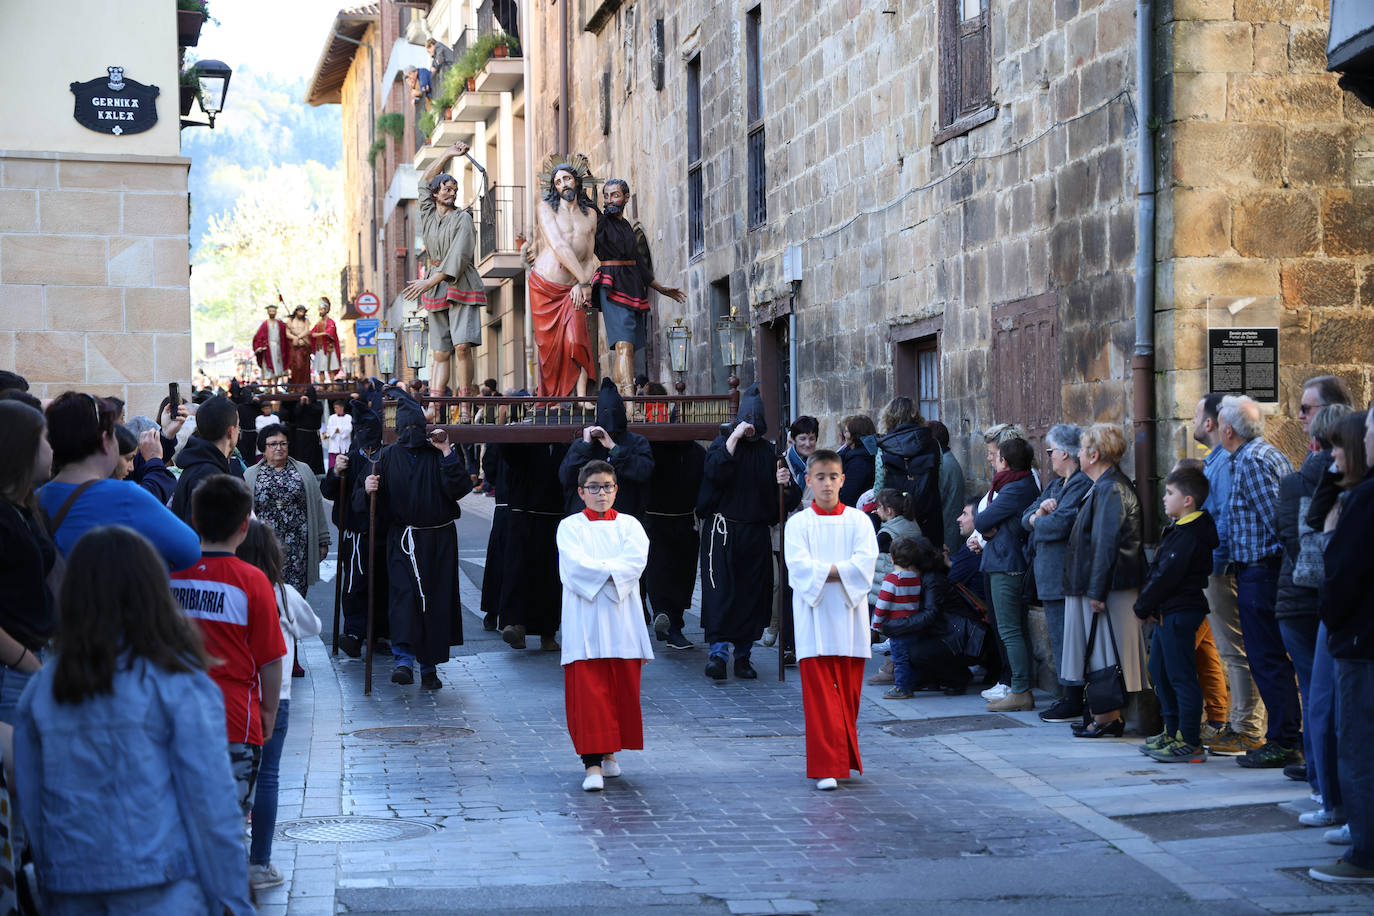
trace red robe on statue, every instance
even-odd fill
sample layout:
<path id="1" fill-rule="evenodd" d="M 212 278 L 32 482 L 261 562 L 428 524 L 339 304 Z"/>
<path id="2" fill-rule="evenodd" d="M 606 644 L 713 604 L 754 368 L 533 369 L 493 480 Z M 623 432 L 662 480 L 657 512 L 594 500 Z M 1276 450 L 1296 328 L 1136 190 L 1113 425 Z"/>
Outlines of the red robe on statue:
<path id="1" fill-rule="evenodd" d="M 288 368 L 287 362 L 290 346 L 285 323 L 279 319 L 268 319 L 263 321 L 254 336 L 252 344 L 257 363 L 262 370 L 264 377 L 271 378 L 287 374 Z M 277 337 L 274 348 L 272 344 L 270 329 L 270 325 L 276 325 Z"/>
<path id="2" fill-rule="evenodd" d="M 584 311 L 573 306 L 570 296 L 573 286 L 548 281 L 532 269 L 529 273 L 529 299 L 540 366 L 540 382 L 537 395 L 547 397 L 563 397 L 574 393 L 580 369 L 592 375 L 595 371 Z"/>

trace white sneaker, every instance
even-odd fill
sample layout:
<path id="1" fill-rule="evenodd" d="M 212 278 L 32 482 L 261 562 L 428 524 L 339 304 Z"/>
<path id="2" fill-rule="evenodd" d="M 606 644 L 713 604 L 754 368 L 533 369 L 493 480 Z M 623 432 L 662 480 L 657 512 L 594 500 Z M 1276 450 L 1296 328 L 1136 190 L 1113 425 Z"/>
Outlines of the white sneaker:
<path id="1" fill-rule="evenodd" d="M 617 760 L 613 759 L 603 759 L 601 766 L 603 776 L 607 778 L 615 778 L 620 776 L 622 772 L 621 767 Z"/>
<path id="2" fill-rule="evenodd" d="M 1344 846 L 1350 845 L 1351 841 L 1351 836 L 1349 824 L 1348 823 L 1338 828 L 1327 830 L 1324 834 L 1324 838 L 1325 842 L 1335 845 Z"/>
<path id="3" fill-rule="evenodd" d="M 1002 699 L 1008 696 L 1011 691 L 1008 684 L 998 683 L 982 691 L 981 696 L 988 701 L 993 701 Z"/>
<path id="4" fill-rule="evenodd" d="M 602 774 L 587 774 L 582 784 L 582 790 L 589 792 L 602 791 L 604 788 L 604 782 Z"/>
<path id="5" fill-rule="evenodd" d="M 881 642 L 873 645 L 871 651 L 876 654 L 890 654 L 890 640 L 884 640 Z"/>
<path id="6" fill-rule="evenodd" d="M 278 886 L 284 883 L 284 875 L 273 865 L 269 863 L 265 865 L 249 865 L 248 870 L 251 889 L 263 889 Z"/>
<path id="7" fill-rule="evenodd" d="M 822 778 L 817 781 L 816 786 L 817 790 L 828 791 L 838 789 L 838 783 L 836 778 Z"/>
<path id="8" fill-rule="evenodd" d="M 778 632 L 778 628 L 770 626 L 766 628 L 761 638 L 761 642 L 764 647 L 773 647 L 776 643 Z"/>
<path id="9" fill-rule="evenodd" d="M 1335 813 L 1324 808 L 1303 813 L 1299 817 L 1300 824 L 1309 827 L 1330 827 L 1338 824 L 1341 820 Z"/>
<path id="10" fill-rule="evenodd" d="M 1322 795 L 1315 792 L 1309 793 L 1309 799 L 1313 802 L 1319 805 L 1323 805 L 1324 801 Z"/>

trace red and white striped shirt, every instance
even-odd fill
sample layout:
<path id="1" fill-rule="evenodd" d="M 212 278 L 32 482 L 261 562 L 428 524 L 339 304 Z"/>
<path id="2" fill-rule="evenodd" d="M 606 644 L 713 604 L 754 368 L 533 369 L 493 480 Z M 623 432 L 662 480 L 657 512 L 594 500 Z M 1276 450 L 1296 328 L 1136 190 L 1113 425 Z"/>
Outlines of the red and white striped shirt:
<path id="1" fill-rule="evenodd" d="M 885 622 L 897 620 L 912 616 L 920 610 L 921 602 L 921 578 L 918 572 L 897 568 L 885 577 L 881 586 L 873 617 L 873 629 L 880 629 Z"/>

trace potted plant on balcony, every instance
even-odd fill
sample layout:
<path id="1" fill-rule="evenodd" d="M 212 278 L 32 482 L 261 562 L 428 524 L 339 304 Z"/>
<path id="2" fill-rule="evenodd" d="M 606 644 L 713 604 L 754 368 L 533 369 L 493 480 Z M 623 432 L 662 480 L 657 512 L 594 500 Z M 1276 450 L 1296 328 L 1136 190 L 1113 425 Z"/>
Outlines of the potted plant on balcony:
<path id="1" fill-rule="evenodd" d="M 207 0 L 177 0 L 178 45 L 182 47 L 193 47 L 197 45 L 204 22 L 209 18 Z"/>
<path id="2" fill-rule="evenodd" d="M 503 32 L 494 34 L 495 42 L 492 49 L 492 56 L 499 58 L 505 58 L 511 56 L 518 56 L 519 52 L 519 44 L 517 40 L 508 33 Z"/>
<path id="3" fill-rule="evenodd" d="M 196 73 L 195 64 L 192 63 L 179 72 L 180 112 L 182 117 L 189 115 L 193 107 L 199 99 L 201 92 L 198 74 Z"/>

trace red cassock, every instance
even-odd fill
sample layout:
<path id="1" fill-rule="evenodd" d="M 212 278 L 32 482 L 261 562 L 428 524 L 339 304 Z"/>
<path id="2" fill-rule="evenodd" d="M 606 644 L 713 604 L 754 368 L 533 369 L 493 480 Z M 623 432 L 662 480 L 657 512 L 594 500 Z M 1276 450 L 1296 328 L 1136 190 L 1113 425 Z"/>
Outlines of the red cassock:
<path id="1" fill-rule="evenodd" d="M 540 382 L 537 393 L 541 396 L 563 397 L 571 394 L 576 386 L 580 369 L 585 369 L 589 375 L 595 372 L 584 311 L 573 306 L 570 296 L 573 286 L 549 281 L 532 270 L 528 273 L 529 298 L 540 367 Z"/>
<path id="2" fill-rule="evenodd" d="M 857 736 L 857 720 L 865 663 L 863 658 L 844 656 L 820 656 L 800 659 L 799 665 L 802 681 L 808 778 L 848 778 L 852 769 L 862 773 Z"/>
<path id="3" fill-rule="evenodd" d="M 640 692 L 642 659 L 608 658 L 591 658 L 572 662 L 564 666 L 566 719 L 575 750 L 579 754 L 612 754 L 624 749 L 643 749 L 643 740 Z"/>
<path id="4" fill-rule="evenodd" d="M 287 336 L 285 322 L 278 319 L 268 319 L 263 321 L 253 338 L 252 346 L 259 366 L 267 376 L 272 377 L 286 374 L 290 343 Z M 281 358 L 280 364 L 274 364 L 273 357 L 270 346 L 270 324 L 277 325 L 279 354 Z"/>

